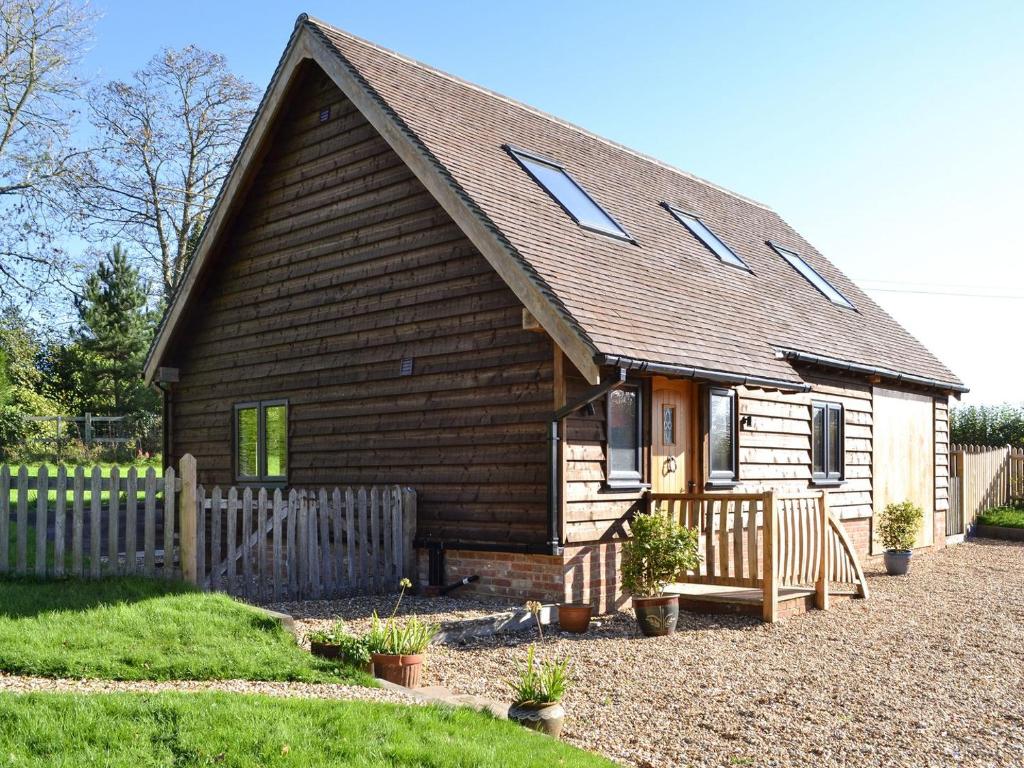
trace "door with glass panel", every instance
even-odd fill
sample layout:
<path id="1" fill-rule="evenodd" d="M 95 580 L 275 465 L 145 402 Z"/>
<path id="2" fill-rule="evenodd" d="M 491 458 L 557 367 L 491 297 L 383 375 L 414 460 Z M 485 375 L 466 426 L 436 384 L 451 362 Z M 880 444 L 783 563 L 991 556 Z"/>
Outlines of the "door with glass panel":
<path id="1" fill-rule="evenodd" d="M 688 493 L 688 482 L 691 478 L 692 444 L 691 431 L 692 383 L 687 381 L 677 381 L 656 377 L 652 382 L 652 408 L 651 473 L 652 489 L 653 493 Z"/>

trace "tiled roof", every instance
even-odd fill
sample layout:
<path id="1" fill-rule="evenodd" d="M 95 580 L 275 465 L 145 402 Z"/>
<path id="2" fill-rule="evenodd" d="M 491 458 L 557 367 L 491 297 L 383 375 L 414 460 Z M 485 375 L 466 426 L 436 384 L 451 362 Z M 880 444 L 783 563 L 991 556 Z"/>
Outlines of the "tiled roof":
<path id="1" fill-rule="evenodd" d="M 600 354 L 788 380 L 797 378 L 790 362 L 776 353 L 778 349 L 798 350 L 945 382 L 959 383 L 951 371 L 771 209 L 553 117 L 308 18 L 305 23 L 318 32 L 438 162 L 557 299 L 576 326 Z M 503 148 L 507 144 L 558 160 L 635 239 L 635 244 L 581 229 Z M 750 267 L 750 273 L 720 262 L 671 215 L 662 202 L 696 214 Z M 767 244 L 769 240 L 798 253 L 853 303 L 856 312 L 832 304 Z"/>

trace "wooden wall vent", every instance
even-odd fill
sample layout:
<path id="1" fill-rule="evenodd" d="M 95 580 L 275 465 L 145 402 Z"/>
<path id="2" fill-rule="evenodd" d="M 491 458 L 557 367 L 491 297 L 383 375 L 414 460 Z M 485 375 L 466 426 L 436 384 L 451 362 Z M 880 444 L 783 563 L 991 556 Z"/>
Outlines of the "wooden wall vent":
<path id="1" fill-rule="evenodd" d="M 331 107 L 326 107 L 320 111 L 319 116 L 319 120 L 321 123 L 329 120 L 331 116 Z"/>
<path id="2" fill-rule="evenodd" d="M 401 358 L 400 369 L 400 376 L 409 376 L 413 374 L 413 358 L 409 357 Z"/>

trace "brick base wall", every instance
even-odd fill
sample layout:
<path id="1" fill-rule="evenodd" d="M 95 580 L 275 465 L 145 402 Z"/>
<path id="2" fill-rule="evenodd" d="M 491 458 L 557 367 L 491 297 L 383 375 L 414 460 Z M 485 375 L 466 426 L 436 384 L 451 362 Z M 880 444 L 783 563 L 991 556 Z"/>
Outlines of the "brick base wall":
<path id="1" fill-rule="evenodd" d="M 933 549 L 943 549 L 946 545 L 946 511 L 937 511 L 934 514 L 933 540 L 934 539 Z"/>
<path id="2" fill-rule="evenodd" d="M 567 547 L 564 554 L 565 594 L 568 601 L 590 603 L 597 613 L 607 613 L 623 607 L 628 603 L 628 598 L 623 595 L 619 587 L 619 566 L 621 562 L 622 542 L 608 542 L 588 545 Z"/>
<path id="3" fill-rule="evenodd" d="M 564 573 L 562 557 L 512 553 L 461 550 L 444 550 L 445 562 L 444 582 L 449 584 L 467 576 L 478 575 L 480 580 L 459 589 L 458 594 L 474 594 L 523 600 L 534 599 L 546 602 L 562 602 L 564 598 Z M 418 584 L 428 584 L 428 554 L 426 550 L 418 550 Z"/>
<path id="4" fill-rule="evenodd" d="M 842 521 L 842 525 L 846 532 L 854 549 L 862 563 L 870 557 L 871 547 L 871 518 L 862 518 L 858 519 L 851 519 Z"/>

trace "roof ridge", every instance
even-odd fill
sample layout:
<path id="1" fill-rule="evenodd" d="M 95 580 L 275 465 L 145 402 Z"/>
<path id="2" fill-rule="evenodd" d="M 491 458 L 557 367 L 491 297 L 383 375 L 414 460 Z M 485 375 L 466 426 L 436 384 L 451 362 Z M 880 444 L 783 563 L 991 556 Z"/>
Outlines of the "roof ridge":
<path id="1" fill-rule="evenodd" d="M 680 168 L 651 155 L 596 133 L 577 124 L 528 104 L 473 82 L 439 69 L 433 66 L 339 28 L 323 20 L 303 12 L 296 20 L 296 25 L 308 22 L 429 72 L 507 103 L 605 144 L 619 151 L 623 151 L 678 175 L 708 186 L 742 201 L 768 211 L 775 211 L 771 206 Z"/>

